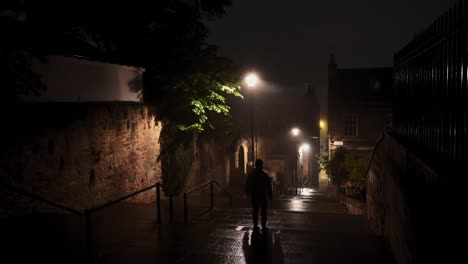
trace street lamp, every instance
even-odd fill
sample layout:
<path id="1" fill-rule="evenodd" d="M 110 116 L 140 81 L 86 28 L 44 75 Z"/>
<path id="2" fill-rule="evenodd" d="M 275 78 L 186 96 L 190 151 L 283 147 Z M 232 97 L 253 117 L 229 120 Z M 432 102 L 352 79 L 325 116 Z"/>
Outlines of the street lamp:
<path id="1" fill-rule="evenodd" d="M 320 120 L 319 123 L 319 128 L 321 129 L 325 128 L 326 124 L 324 120 Z"/>
<path id="2" fill-rule="evenodd" d="M 300 129 L 295 127 L 295 128 L 292 129 L 291 132 L 294 137 L 297 137 L 300 133 Z"/>
<path id="3" fill-rule="evenodd" d="M 291 129 L 291 133 L 293 136 L 295 140 L 295 150 L 294 148 L 295 156 L 295 167 L 292 175 L 293 179 L 292 180 L 292 184 L 294 184 L 295 188 L 296 196 L 298 193 L 297 185 L 298 181 L 299 173 L 298 174 L 299 162 L 299 149 L 298 140 L 300 133 L 301 135 L 301 131 L 299 128 L 295 127 Z"/>
<path id="4" fill-rule="evenodd" d="M 258 82 L 258 76 L 254 73 L 250 73 L 245 77 L 245 81 L 251 92 L 251 139 L 252 143 L 251 146 L 251 150 L 252 168 L 254 167 L 255 157 L 255 150 L 254 143 L 255 145 L 254 136 L 254 113 L 253 115 L 254 109 L 254 96 L 253 91 L 255 87 Z"/>
<path id="5" fill-rule="evenodd" d="M 299 155 L 298 160 L 299 158 L 298 166 L 300 170 L 300 174 L 301 190 L 301 194 L 304 187 L 304 164 L 308 165 L 307 166 L 307 174 L 305 174 L 309 180 L 310 174 L 310 167 L 309 156 L 309 152 L 311 148 L 309 143 L 302 143 L 299 147 L 298 151 Z"/>
<path id="6" fill-rule="evenodd" d="M 301 145 L 301 149 L 305 152 L 309 152 L 310 150 L 310 145 L 308 143 L 304 143 Z"/>

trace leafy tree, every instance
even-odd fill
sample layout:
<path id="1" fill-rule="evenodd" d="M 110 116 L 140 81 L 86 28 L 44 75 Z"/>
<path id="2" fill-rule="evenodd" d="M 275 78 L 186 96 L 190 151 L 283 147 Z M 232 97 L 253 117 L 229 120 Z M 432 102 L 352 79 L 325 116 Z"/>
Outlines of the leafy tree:
<path id="1" fill-rule="evenodd" d="M 207 30 L 203 23 L 204 19 L 213 19 L 222 15 L 226 6 L 231 2 L 227 0 L 165 0 L 143 1 L 130 5 L 126 2 L 112 2 L 83 0 L 55 1 L 9 0 L 0 4 L 0 12 L 4 21 L 3 26 L 9 30 L 7 39 L 12 41 L 10 46 L 16 49 L 18 54 L 28 52 L 38 54 L 58 53 L 75 54 L 119 63 L 143 66 L 146 70 L 143 81 L 144 87 L 143 93 L 145 102 L 155 104 L 162 119 L 177 122 L 180 128 L 201 131 L 209 124 L 209 112 L 226 115 L 230 112 L 224 97 L 230 94 L 239 96 L 238 75 L 233 74 L 233 65 L 229 60 L 217 56 L 215 47 L 206 43 Z M 7 60 L 12 72 L 27 72 L 17 70 L 18 56 Z M 39 89 L 32 86 L 28 89 L 20 88 L 21 91 L 38 93 Z M 32 78 L 22 75 L 13 79 L 28 82 Z M 29 68 L 29 60 L 23 60 L 22 67 Z M 14 54 L 6 48 L 4 53 Z"/>
<path id="2" fill-rule="evenodd" d="M 2 81 L 3 91 L 6 95 L 3 104 L 8 103 L 5 105 L 19 101 L 22 96 L 31 95 L 38 95 L 46 88 L 40 80 L 40 76 L 32 72 L 31 66 L 33 55 L 26 47 L 28 40 L 28 35 L 22 34 L 26 31 L 27 25 L 27 16 L 19 1 L 5 1 L 0 4 L 0 30 L 2 33 L 2 41 L 0 41 L 0 72 L 2 72 Z"/>
<path id="3" fill-rule="evenodd" d="M 365 180 L 367 170 L 368 162 L 368 158 L 365 157 L 361 155 L 348 153 L 345 158 L 344 163 L 347 173 L 347 180 L 351 181 L 352 182 L 357 182 Z"/>
<path id="4" fill-rule="evenodd" d="M 348 172 L 345 166 L 344 162 L 349 152 L 346 148 L 342 147 L 338 147 L 335 151 L 334 155 L 333 156 L 329 162 L 329 170 L 332 182 L 337 185 L 340 185 L 347 178 Z"/>
<path id="5" fill-rule="evenodd" d="M 161 0 L 129 2 L 117 1 L 110 2 L 105 1 L 77 0 L 61 1 L 5 0 L 0 5 L 1 24 L 10 29 L 8 37 L 12 40 L 12 47 L 19 52 L 28 52 L 28 54 L 75 54 L 111 62 L 141 66 L 145 68 L 142 94 L 146 103 L 155 105 L 159 119 L 163 121 L 164 126 L 161 138 L 161 159 L 165 176 L 177 174 L 184 178 L 193 158 L 182 158 L 185 154 L 192 153 L 189 142 L 195 138 L 197 133 L 230 128 L 228 96 L 240 96 L 239 75 L 231 61 L 218 56 L 216 47 L 206 42 L 208 31 L 204 24 L 207 19 L 215 19 L 224 14 L 226 6 L 230 5 L 230 0 Z M 14 79 L 31 80 L 30 76 L 15 76 Z M 9 68 L 15 65 L 14 59 L 9 59 L 6 64 Z M 24 69 L 29 69 L 29 60 L 23 64 Z M 37 92 L 35 88 L 22 89 L 26 91 Z M 15 22 L 11 24 L 2 23 L 7 20 Z M 173 171 L 180 167 L 180 171 Z"/>
<path id="6" fill-rule="evenodd" d="M 318 165 L 320 169 L 321 170 L 325 170 L 328 175 L 329 173 L 329 166 L 328 153 L 320 153 L 319 157 L 318 158 Z"/>
<path id="7" fill-rule="evenodd" d="M 334 155 L 330 161 L 328 167 L 331 174 L 332 179 L 333 183 L 339 186 L 347 182 L 347 185 L 351 185 L 361 183 L 365 180 L 369 159 L 370 158 L 362 153 L 352 152 L 343 147 L 338 147 L 335 152 Z"/>

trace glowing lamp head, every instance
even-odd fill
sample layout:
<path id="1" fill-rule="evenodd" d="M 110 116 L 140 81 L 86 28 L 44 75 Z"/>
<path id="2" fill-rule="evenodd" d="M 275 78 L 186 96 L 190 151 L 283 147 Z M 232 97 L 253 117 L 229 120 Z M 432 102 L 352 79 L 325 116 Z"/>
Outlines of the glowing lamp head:
<path id="1" fill-rule="evenodd" d="M 250 88 L 256 87 L 255 86 L 258 82 L 258 78 L 256 74 L 251 73 L 249 74 L 245 77 L 245 81 Z"/>
<path id="2" fill-rule="evenodd" d="M 303 151 L 308 152 L 310 151 L 310 145 L 307 143 L 305 143 L 301 145 L 301 147 Z"/>
<path id="3" fill-rule="evenodd" d="M 325 122 L 322 120 L 320 120 L 319 125 L 320 128 L 324 128 L 325 126 Z"/>
<path id="4" fill-rule="evenodd" d="M 291 131 L 292 135 L 294 136 L 298 136 L 300 133 L 300 129 L 298 128 L 293 128 Z"/>

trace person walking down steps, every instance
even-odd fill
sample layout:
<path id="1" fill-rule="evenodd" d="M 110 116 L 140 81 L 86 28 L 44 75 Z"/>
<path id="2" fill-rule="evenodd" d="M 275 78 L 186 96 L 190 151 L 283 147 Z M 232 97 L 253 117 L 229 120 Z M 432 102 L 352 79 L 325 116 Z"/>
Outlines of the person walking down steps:
<path id="1" fill-rule="evenodd" d="M 248 198 L 250 198 L 252 209 L 252 214 L 254 229 L 258 229 L 258 212 L 261 207 L 262 224 L 262 228 L 266 229 L 267 218 L 267 214 L 268 200 L 272 200 L 272 187 L 271 180 L 267 173 L 264 172 L 263 167 L 263 160 L 257 159 L 255 162 L 255 167 L 249 174 L 247 178 L 246 186 L 245 191 Z"/>

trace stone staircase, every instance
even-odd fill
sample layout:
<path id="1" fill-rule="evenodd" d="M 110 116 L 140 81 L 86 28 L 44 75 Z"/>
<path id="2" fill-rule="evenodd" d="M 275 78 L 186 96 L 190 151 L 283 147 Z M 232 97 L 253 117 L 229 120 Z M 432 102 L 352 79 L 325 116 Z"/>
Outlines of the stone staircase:
<path id="1" fill-rule="evenodd" d="M 363 216 L 348 214 L 344 206 L 321 192 L 313 192 L 306 195 L 291 197 L 280 197 L 270 203 L 268 230 L 253 232 L 248 202 L 244 199 L 235 199 L 233 209 L 220 207 L 191 220 L 190 224 L 184 224 L 180 221 L 170 225 L 166 220 L 162 225 L 157 225 L 154 204 L 139 205 L 131 204 L 122 204 L 99 212 L 93 218 L 93 226 L 96 256 L 99 263 L 265 263 L 394 263 L 384 242 L 369 231 L 367 221 Z M 87 260 L 83 225 L 75 218 L 71 219 L 41 218 L 41 221 L 35 221 L 33 216 L 6 223 L 10 226 L 7 233 L 2 239 L 14 238 L 16 242 L 5 248 L 8 257 L 14 257 L 13 251 L 29 252 L 29 256 L 38 261 L 70 263 L 82 263 Z M 222 200 L 218 200 L 219 204 L 224 204 Z"/>

